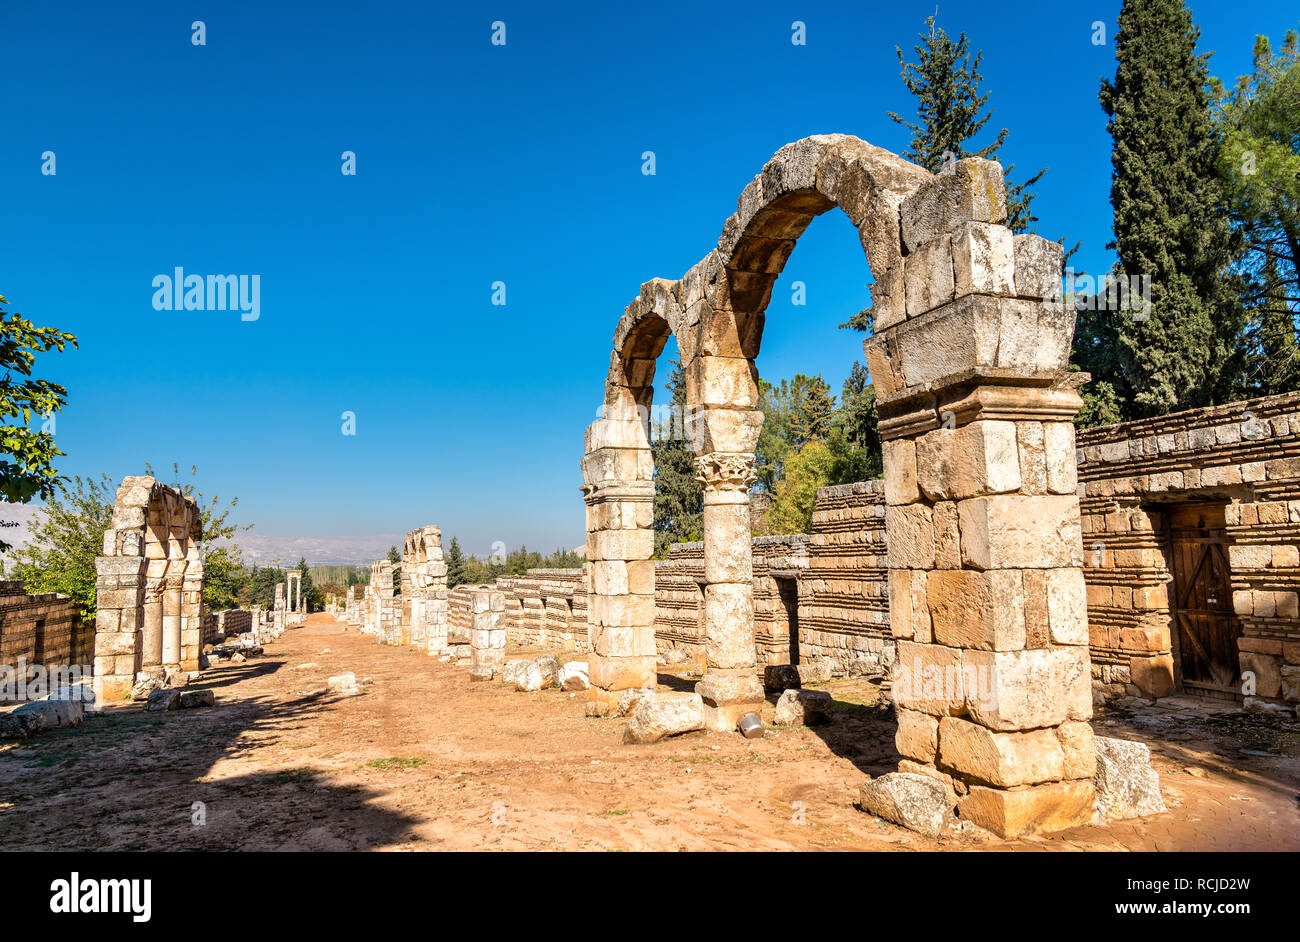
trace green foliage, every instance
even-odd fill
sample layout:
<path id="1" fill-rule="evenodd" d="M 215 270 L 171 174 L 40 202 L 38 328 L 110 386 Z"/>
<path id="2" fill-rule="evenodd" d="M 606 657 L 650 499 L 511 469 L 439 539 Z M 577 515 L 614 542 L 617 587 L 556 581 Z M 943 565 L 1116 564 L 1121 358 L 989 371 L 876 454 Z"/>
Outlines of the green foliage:
<path id="1" fill-rule="evenodd" d="M 1009 132 L 1005 127 L 998 131 L 992 142 L 978 149 L 967 150 L 967 142 L 981 132 L 992 118 L 992 111 L 984 112 L 990 93 L 981 93 L 982 77 L 979 70 L 983 52 L 976 52 L 972 58 L 966 33 L 962 32 L 956 41 L 952 40 L 931 15 L 926 21 L 927 32 L 920 35 L 921 43 L 912 48 L 918 61 L 906 62 L 900 47 L 896 47 L 903 82 L 917 100 L 917 121 L 909 121 L 890 111 L 889 117 L 913 132 L 909 148 L 904 156 L 932 172 L 939 172 L 946 163 L 972 155 L 996 161 Z M 1014 232 L 1032 232 L 1031 224 L 1038 220 L 1030 211 L 1034 194 L 1030 189 L 1043 175 L 1045 168 L 1021 184 L 1013 184 L 1011 178 L 1014 165 L 1004 167 L 1007 186 L 1008 227 Z"/>
<path id="2" fill-rule="evenodd" d="M 1232 397 L 1240 398 L 1286 392 L 1300 388 L 1300 369 L 1296 361 L 1295 315 L 1300 308 L 1300 47 L 1295 29 L 1287 31 L 1281 52 L 1275 55 L 1267 36 L 1256 36 L 1252 74 L 1240 76 L 1231 92 L 1225 92 L 1221 81 L 1212 80 L 1215 101 L 1212 116 L 1221 138 L 1218 168 L 1233 227 L 1243 248 L 1236 268 L 1249 317 L 1246 328 L 1245 355 L 1248 365 Z"/>
<path id="3" fill-rule="evenodd" d="M 776 385 L 759 378 L 759 407 L 765 417 L 756 448 L 756 470 L 760 488 L 771 493 L 782 475 L 786 460 L 810 441 L 826 438 L 830 433 L 836 405 L 827 385 L 820 375 L 810 377 L 799 372 L 791 381 L 783 379 Z"/>
<path id="4" fill-rule="evenodd" d="M 1195 52 L 1199 33 L 1181 0 L 1125 0 L 1116 37 L 1117 70 L 1113 81 L 1103 81 L 1100 99 L 1112 138 L 1114 241 L 1123 274 L 1149 276 L 1151 283 L 1150 318 L 1138 319 L 1129 311 L 1099 311 L 1091 328 L 1096 339 L 1115 338 L 1118 370 L 1113 376 L 1099 372 L 1086 361 L 1080 365 L 1112 384 L 1126 418 L 1138 418 L 1225 401 L 1241 365 L 1238 340 L 1245 320 L 1233 281 L 1225 275 L 1233 256 L 1233 239 L 1223 211 L 1223 195 L 1217 171 L 1220 155 L 1208 105 L 1206 57 Z"/>
<path id="5" fill-rule="evenodd" d="M 295 568 L 301 571 L 301 591 L 307 612 L 322 610 L 324 601 L 322 594 L 313 581 L 310 568 L 306 562 L 305 557 L 301 557 Z"/>
<path id="6" fill-rule="evenodd" d="M 766 515 L 767 532 L 775 534 L 808 533 L 811 529 L 817 489 L 831 484 L 837 457 L 824 441 L 812 441 L 805 444 L 786 460 L 781 478 L 772 494 L 772 501 Z"/>
<path id="7" fill-rule="evenodd" d="M 102 552 L 103 534 L 109 528 L 116 492 L 114 481 L 106 474 L 99 479 L 74 477 L 47 498 L 44 516 L 35 522 L 27 546 L 14 552 L 13 577 L 22 581 L 28 594 L 59 593 L 69 596 L 88 619 L 94 617 L 96 580 L 95 559 Z"/>
<path id="8" fill-rule="evenodd" d="M 445 558 L 449 588 L 453 588 L 458 585 L 466 583 L 466 567 L 467 559 L 460 546 L 457 538 L 453 536 Z"/>
<path id="9" fill-rule="evenodd" d="M 397 596 L 401 594 L 401 553 L 394 544 L 389 550 L 386 557 L 393 565 L 393 573 L 392 573 L 394 592 Z"/>
<path id="10" fill-rule="evenodd" d="M 655 557 L 665 558 L 672 543 L 701 539 L 703 486 L 697 478 L 694 451 L 686 438 L 683 417 L 686 401 L 685 377 L 679 360 L 671 363 L 666 389 L 670 395 L 670 420 L 656 424 L 652 432 L 652 451 L 654 463 L 654 503 Z"/>
<path id="11" fill-rule="evenodd" d="M 35 416 L 50 418 L 66 404 L 66 389 L 61 385 L 31 377 L 36 354 L 55 350 L 62 352 L 67 345 L 77 346 L 75 335 L 48 327 L 38 327 L 18 313 L 4 311 L 7 300 L 0 294 L 0 418 L 0 497 L 9 502 L 26 503 L 34 498 L 51 499 L 62 481 L 53 466 L 54 458 L 64 455 L 55 445 L 52 431 L 33 431 L 27 427 Z M 0 539 L 0 551 L 8 550 L 9 545 Z"/>
<path id="12" fill-rule="evenodd" d="M 466 557 L 460 549 L 458 541 L 453 537 L 451 549 L 447 552 L 449 588 L 462 584 L 489 584 L 502 576 L 524 575 L 530 569 L 569 569 L 580 568 L 586 560 L 581 554 L 559 548 L 547 556 L 523 547 L 507 553 L 504 558 L 490 557 L 486 560 L 480 560 L 475 556 Z M 456 581 L 452 582 L 453 570 L 450 562 L 453 551 L 460 557 Z"/>

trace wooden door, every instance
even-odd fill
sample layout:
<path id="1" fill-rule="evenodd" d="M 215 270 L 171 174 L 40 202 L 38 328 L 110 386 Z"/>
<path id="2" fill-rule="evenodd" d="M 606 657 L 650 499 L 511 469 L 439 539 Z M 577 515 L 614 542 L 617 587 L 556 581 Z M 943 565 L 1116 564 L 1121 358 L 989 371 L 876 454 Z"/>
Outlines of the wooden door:
<path id="1" fill-rule="evenodd" d="M 1233 609 L 1223 504 L 1176 507 L 1170 512 L 1170 531 L 1174 583 L 1171 604 L 1177 638 L 1182 685 L 1190 692 L 1240 695 L 1240 676 L 1237 641 L 1241 633 L 1240 624 Z"/>

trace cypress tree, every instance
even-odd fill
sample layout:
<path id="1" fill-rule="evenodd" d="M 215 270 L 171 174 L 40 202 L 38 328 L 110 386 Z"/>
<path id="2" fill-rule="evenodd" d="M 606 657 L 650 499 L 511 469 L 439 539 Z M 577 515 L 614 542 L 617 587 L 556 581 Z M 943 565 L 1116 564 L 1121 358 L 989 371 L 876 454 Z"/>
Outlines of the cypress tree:
<path id="1" fill-rule="evenodd" d="M 1223 210 L 1217 172 L 1217 141 L 1209 110 L 1207 57 L 1195 52 L 1199 32 L 1182 0 L 1124 0 L 1116 36 L 1117 68 L 1114 81 L 1102 81 L 1100 99 L 1112 138 L 1114 241 L 1123 275 L 1150 278 L 1150 313 L 1108 310 L 1099 314 L 1116 336 L 1123 383 L 1132 399 L 1122 404 L 1127 418 L 1150 416 L 1226 400 L 1239 359 L 1237 353 L 1243 317 L 1225 273 L 1232 256 L 1232 238 Z"/>

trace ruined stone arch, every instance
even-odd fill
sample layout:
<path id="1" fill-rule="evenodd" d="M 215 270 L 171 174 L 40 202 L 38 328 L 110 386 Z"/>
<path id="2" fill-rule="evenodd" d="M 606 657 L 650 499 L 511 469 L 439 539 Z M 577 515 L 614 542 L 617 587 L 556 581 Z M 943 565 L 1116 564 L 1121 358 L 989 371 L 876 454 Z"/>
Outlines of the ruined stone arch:
<path id="1" fill-rule="evenodd" d="M 863 345 L 876 391 L 884 453 L 891 631 L 899 649 L 894 688 L 905 783 L 882 777 L 863 787 L 863 806 L 898 820 L 900 793 L 937 789 L 936 801 L 1001 834 L 1046 830 L 1088 820 L 1092 802 L 1090 670 L 1072 418 L 1082 404 L 1076 389 L 1087 377 L 1067 370 L 1075 313 L 1063 303 L 1061 245 L 1008 231 L 1001 166 L 978 158 L 963 158 L 936 175 L 854 137 L 827 134 L 783 146 L 744 190 L 714 250 L 677 282 L 649 281 L 619 323 L 602 417 L 588 429 L 583 464 L 590 582 L 591 714 L 605 714 L 623 688 L 655 685 L 652 471 L 647 429 L 632 411 L 652 398 L 653 364 L 670 330 L 677 338 L 686 372 L 690 435 L 705 491 L 703 621 L 707 672 L 697 687 L 708 727 L 725 730 L 764 701 L 756 670 L 748 487 L 754 482 L 754 450 L 761 427 L 755 363 L 772 288 L 801 233 L 814 217 L 838 205 L 856 227 L 872 274 L 875 332 Z"/>
<path id="2" fill-rule="evenodd" d="M 116 700 L 128 694 L 138 675 L 147 674 L 176 683 L 180 675 L 197 672 L 200 651 L 203 579 L 201 514 L 194 499 L 147 476 L 126 476 L 117 492 L 109 529 L 105 532 L 101 556 L 96 559 L 96 607 L 95 688 L 101 702 Z"/>

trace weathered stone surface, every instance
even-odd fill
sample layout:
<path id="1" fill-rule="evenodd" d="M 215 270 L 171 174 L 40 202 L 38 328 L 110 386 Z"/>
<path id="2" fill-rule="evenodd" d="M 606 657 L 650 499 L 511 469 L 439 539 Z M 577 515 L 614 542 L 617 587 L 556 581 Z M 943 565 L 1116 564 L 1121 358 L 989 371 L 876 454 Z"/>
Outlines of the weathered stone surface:
<path id="1" fill-rule="evenodd" d="M 802 683 L 798 666 L 786 664 L 765 665 L 763 686 L 766 691 L 780 694 L 787 690 L 800 688 Z"/>
<path id="2" fill-rule="evenodd" d="M 209 688 L 202 689 L 181 691 L 179 701 L 179 708 L 188 709 L 215 706 L 215 695 L 213 690 Z"/>
<path id="3" fill-rule="evenodd" d="M 939 720 L 938 764 L 942 768 L 954 769 L 967 778 L 990 785 L 1006 788 L 1058 780 L 1062 776 L 1064 760 L 1063 751 L 1053 729 L 1000 733 L 960 718 L 945 717 Z"/>
<path id="4" fill-rule="evenodd" d="M 148 694 L 146 711 L 167 711 L 179 709 L 180 701 L 180 691 L 169 688 L 155 689 Z"/>
<path id="5" fill-rule="evenodd" d="M 1050 495 L 1034 496 L 1007 494 L 963 500 L 958 505 L 961 534 L 961 551 L 965 565 L 980 569 L 1053 569 L 1079 567 L 1083 562 L 1083 545 L 1077 498 L 1071 495 Z"/>
<path id="6" fill-rule="evenodd" d="M 939 721 L 934 717 L 918 711 L 899 708 L 897 712 L 898 728 L 896 736 L 896 747 L 901 755 L 925 763 L 933 763 L 937 755 Z"/>
<path id="7" fill-rule="evenodd" d="M 830 722 L 831 716 L 832 698 L 828 692 L 817 690 L 787 689 L 781 695 L 776 705 L 775 722 L 780 725 L 818 725 Z"/>
<path id="8" fill-rule="evenodd" d="M 569 661 L 562 666 L 558 681 L 563 690 L 570 691 L 577 691 L 586 690 L 590 686 L 587 661 Z"/>
<path id="9" fill-rule="evenodd" d="M 940 781 L 927 776 L 905 772 L 894 772 L 865 781 L 860 788 L 860 803 L 863 810 L 878 817 L 932 837 L 940 834 L 950 819 L 953 807 L 951 794 Z"/>
<path id="10" fill-rule="evenodd" d="M 1006 651 L 1020 650 L 1025 647 L 1026 625 L 1023 587 L 1021 573 L 1015 570 L 996 570 L 985 572 L 974 570 L 934 570 L 927 575 L 926 590 L 934 642 L 951 647 Z"/>
<path id="11" fill-rule="evenodd" d="M 1144 743 L 1107 737 L 1095 736 L 1096 768 L 1093 780 L 1097 798 L 1108 820 L 1120 820 L 1160 813 L 1167 810 L 1159 789 L 1159 777 L 1151 766 L 1150 749 Z"/>
<path id="12" fill-rule="evenodd" d="M 64 699 L 46 699 L 22 704 L 11 712 L 17 717 L 20 725 L 25 724 L 34 727 L 33 731 L 78 726 L 84 721 L 84 704 L 78 700 Z"/>
<path id="13" fill-rule="evenodd" d="M 975 496 L 1016 491 L 1022 485 L 1015 422 L 981 420 L 953 429 L 939 428 L 922 435 L 917 441 L 916 463 L 920 489 L 929 500 L 960 500 Z"/>
<path id="14" fill-rule="evenodd" d="M 638 700 L 624 731 L 623 742 L 628 743 L 652 743 L 671 736 L 702 729 L 704 725 L 704 705 L 700 695 L 681 692 L 655 692 L 644 695 Z"/>
<path id="15" fill-rule="evenodd" d="M 1055 647 L 1012 652 L 964 651 L 961 656 L 966 675 L 965 700 L 972 717 L 984 726 L 1001 731 L 1026 730 L 1056 726 L 1068 720 L 1084 720 L 1091 717 L 1092 708 L 1090 663 L 1087 649 L 1082 647 Z"/>
<path id="16" fill-rule="evenodd" d="M 1001 837 L 1012 838 L 1027 833 L 1046 833 L 1089 824 L 1093 816 L 1095 795 L 1092 782 L 1088 780 L 1072 780 L 1008 789 L 971 786 L 969 793 L 958 801 L 956 815 L 986 829 Z"/>
<path id="17" fill-rule="evenodd" d="M 902 201 L 901 225 L 904 244 L 912 251 L 970 220 L 1002 224 L 1006 218 L 1005 184 L 1001 166 L 993 161 L 972 157 L 955 161 L 946 171 L 935 175 Z"/>

